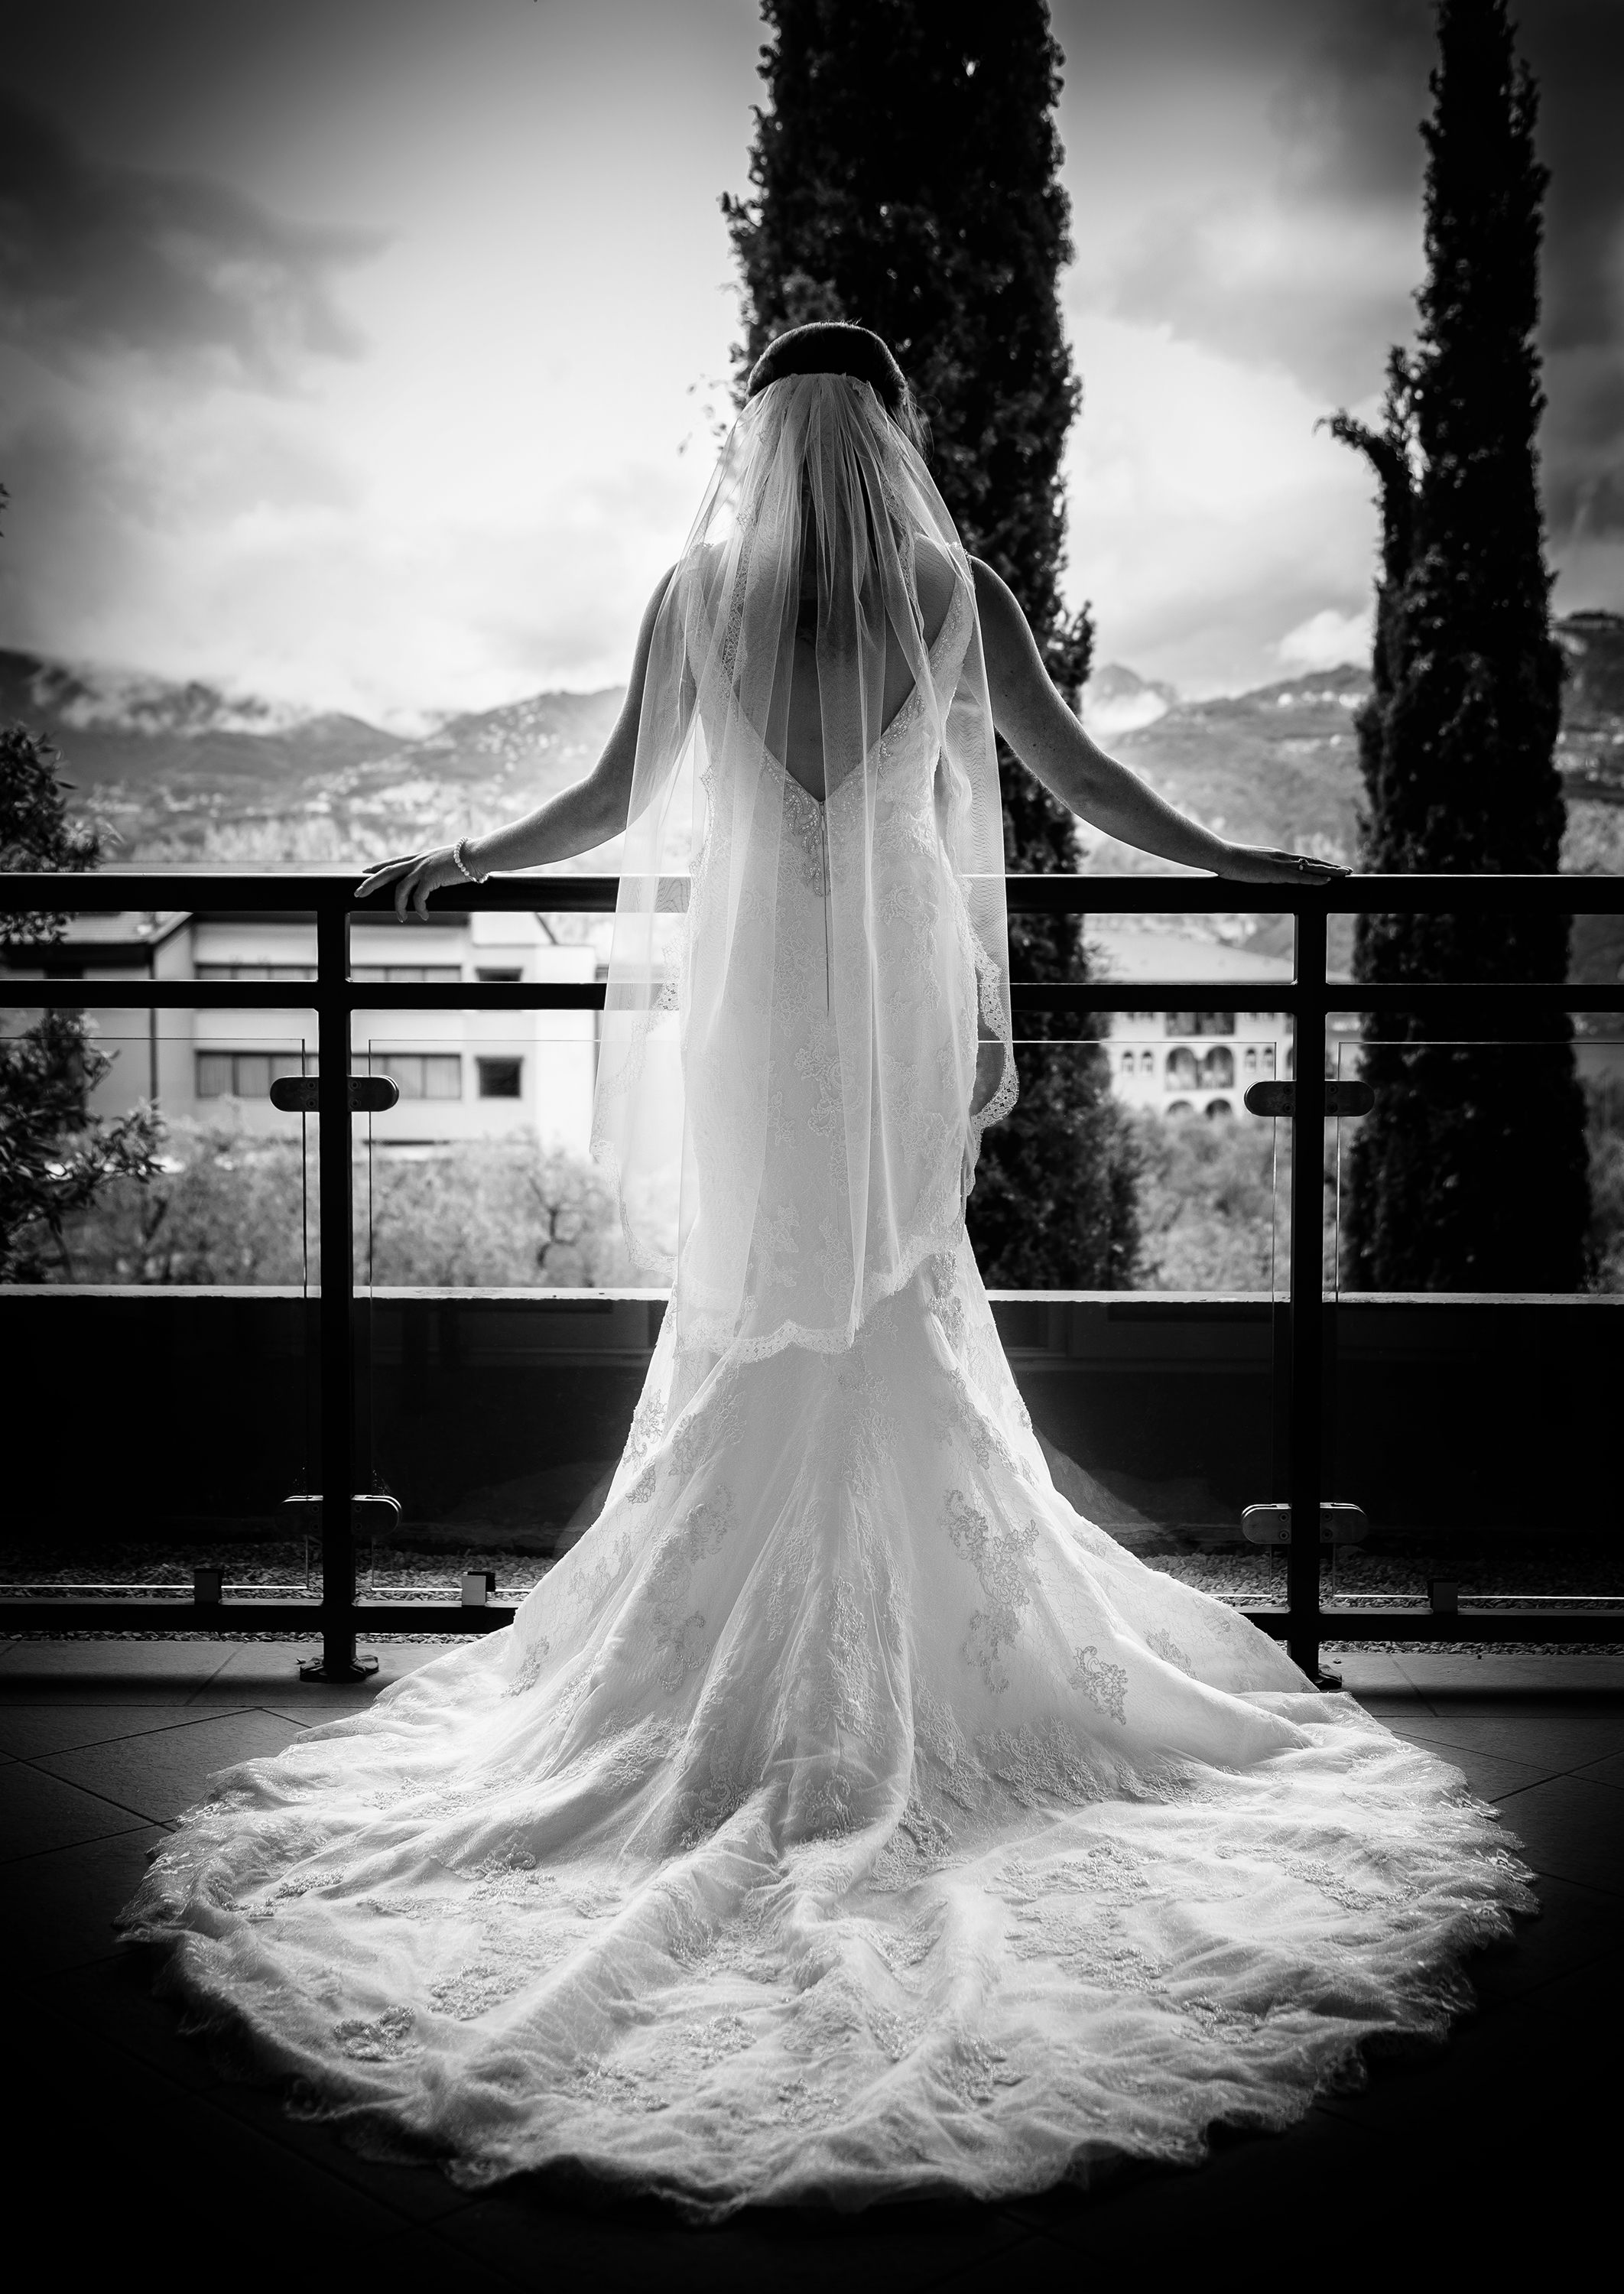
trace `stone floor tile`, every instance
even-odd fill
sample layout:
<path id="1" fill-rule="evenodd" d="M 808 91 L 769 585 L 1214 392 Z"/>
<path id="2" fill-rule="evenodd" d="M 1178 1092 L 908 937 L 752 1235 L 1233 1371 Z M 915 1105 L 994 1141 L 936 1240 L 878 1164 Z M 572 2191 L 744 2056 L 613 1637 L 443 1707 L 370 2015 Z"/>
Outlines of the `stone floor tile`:
<path id="1" fill-rule="evenodd" d="M 12 1869 L 9 1884 L 0 1898 L 0 1947 L 12 1966 L 25 1966 L 36 1981 L 113 1955 L 122 1948 L 111 1925 L 116 1914 L 141 1883 L 150 1851 L 167 1836 L 161 1827 L 144 1826 L 97 1840 L 82 1842 L 43 1853 Z"/>
<path id="2" fill-rule="evenodd" d="M 1271 2253 L 1324 2245 L 1328 2223 L 1345 2217 L 1350 2190 L 1378 2200 L 1388 2147 L 1365 2127 L 1312 2110 L 1298 2124 L 1279 2135 L 1215 2134 L 1208 2160 L 1198 2168 L 1128 2168 L 1088 2188 L 1068 2187 L 1015 2202 L 1011 2210 L 1068 2257 L 1131 2266 L 1151 2285 L 1171 2286 L 1185 2266 L 1195 2282 L 1209 2283 L 1209 2268 L 1222 2257 L 1253 2250 L 1263 2225 Z M 1042 2270 L 1035 2257 L 1023 2254 L 1022 2289 L 1060 2285 L 1055 2267 Z M 1257 2274 L 1255 2251 L 1248 2269 Z"/>
<path id="3" fill-rule="evenodd" d="M 1401 2148 L 1423 2145 L 1428 2157 L 1458 2162 L 1478 2153 L 1522 2181 L 1536 2152 L 1548 2167 L 1569 2159 L 1563 2180 L 1577 2178 L 1598 2140 L 1613 2141 L 1616 2064 L 1624 2038 L 1624 2016 L 1614 1985 L 1580 1969 L 1458 2022 L 1447 2045 L 1374 2062 L 1365 2088 L 1329 2098 L 1323 2108 L 1392 2137 Z"/>
<path id="4" fill-rule="evenodd" d="M 164 2081 L 198 2093 L 219 2086 L 222 2072 L 204 2040 L 182 2036 L 178 2007 L 173 2001 L 155 1996 L 154 1986 L 158 1966 L 157 1954 L 145 1947 L 120 1944 L 111 1956 L 64 1972 L 39 1989 L 41 2001 L 60 2024 L 69 2027 L 81 2046 L 100 2046 L 130 2065 L 129 2077 L 152 2072 Z"/>
<path id="5" fill-rule="evenodd" d="M 132 1829 L 141 1824 L 140 1815 L 24 1761 L 13 1761 L 0 1768 L 0 1862 L 7 1863 Z"/>
<path id="6" fill-rule="evenodd" d="M 1535 1891 L 1540 1907 L 1538 1916 L 1516 1916 L 1514 1942 L 1477 1954 L 1466 1966 L 1474 1991 L 1484 2008 L 1517 1999 L 1548 1983 L 1615 1958 L 1622 1914 L 1617 1896 L 1547 1875 L 1538 1880 Z"/>
<path id="7" fill-rule="evenodd" d="M 1499 1803 L 1502 1818 L 1522 1842 L 1524 1859 L 1537 1871 L 1595 1888 L 1624 1893 L 1624 1806 L 1614 1788 L 1571 1775 L 1549 1779 L 1504 1794 Z"/>
<path id="8" fill-rule="evenodd" d="M 1422 1737 L 1452 1758 L 1456 1749 L 1526 1765 L 1543 1776 L 1561 1774 L 1624 1751 L 1624 1699 L 1612 1710 L 1482 1713 L 1455 1711 L 1433 1712 L 1401 1724 L 1404 1735 Z"/>
<path id="9" fill-rule="evenodd" d="M 123 1705 L 102 1702 L 82 1705 L 69 1699 L 58 1698 L 30 1704 L 0 1703 L 0 1746 L 15 1757 L 28 1759 L 154 1731 L 197 1720 L 197 1709 L 189 1703 L 149 1701 Z"/>
<path id="10" fill-rule="evenodd" d="M 763 2286 L 783 2294 L 918 2294 L 968 2265 L 1016 2277 L 1029 2238 L 1025 2227 L 996 2209 L 929 2203 L 878 2207 L 855 2216 L 808 2209 L 755 2209 L 706 2229 L 688 2226 L 670 2209 L 654 2205 L 572 2202 L 529 2188 L 495 2192 L 435 2227 L 440 2239 L 522 2282 L 572 2283 L 593 2278 L 611 2285 L 658 2285 L 662 2294 L 759 2294 Z"/>
<path id="11" fill-rule="evenodd" d="M 8 2167 L 37 2225 L 77 2283 L 118 2285 L 164 2274 L 158 2243 L 169 2239 L 173 2272 L 197 2273 L 250 2290 L 302 2281 L 327 2284 L 336 2257 L 353 2256 L 358 2266 L 369 2245 L 393 2238 L 406 2225 L 402 2216 L 214 2108 L 207 2096 L 177 2085 L 99 2038 L 41 2013 L 27 2030 L 29 2112 L 8 2147 Z"/>
<path id="12" fill-rule="evenodd" d="M 1624 1787 L 1624 1752 L 1617 1752 L 1579 1769 L 1576 1773 L 1590 1781 L 1606 1784 L 1612 1786 Z"/>
<path id="13" fill-rule="evenodd" d="M 0 1678 L 9 1688 L 24 1680 L 49 1681 L 53 1685 L 108 1686 L 126 1691 L 155 1686 L 171 1697 L 190 1693 L 213 1679 L 235 1646 L 213 1638 L 204 1640 L 166 1639 L 54 1640 L 33 1638 L 13 1643 L 0 1656 Z"/>
<path id="14" fill-rule="evenodd" d="M 1385 1691 L 1410 1696 L 1415 1694 L 1392 1652 L 1368 1649 L 1356 1643 L 1340 1647 L 1327 1642 L 1321 1654 L 1328 1670 L 1341 1677 L 1344 1691 L 1362 1699 L 1368 1695 Z"/>
<path id="15" fill-rule="evenodd" d="M 1531 1693 L 1542 1692 L 1560 1696 L 1592 1694 L 1616 1696 L 1624 1691 L 1624 1657 L 1599 1654 L 1553 1655 L 1532 1649 L 1488 1649 L 1477 1651 L 1403 1651 L 1395 1660 L 1405 1679 L 1423 1696 L 1449 1701 L 1463 1694 L 1478 1699 L 1498 1699 L 1509 1694 L 1525 1700 Z"/>
<path id="16" fill-rule="evenodd" d="M 1462 1775 L 1474 1794 L 1495 1805 L 1504 1794 L 1539 1781 L 1562 1770 L 1490 1755 L 1470 1747 L 1427 1737 L 1409 1722 L 1389 1720 L 1385 1724 L 1407 1741 L 1429 1753 Z"/>
<path id="17" fill-rule="evenodd" d="M 372 1644 L 358 1643 L 358 1654 L 378 1657 L 378 1671 L 358 1684 L 340 1684 L 301 1681 L 298 1664 L 319 1654 L 318 1649 L 293 1642 L 237 1644 L 212 1683 L 210 1693 L 234 1696 L 247 1692 L 256 1703 L 295 1696 L 302 1701 L 332 1699 L 348 1709 L 371 1702 L 382 1688 L 418 1670 L 462 1643 L 464 1636 L 451 1641 L 380 1640 Z"/>
<path id="18" fill-rule="evenodd" d="M 216 1770 L 244 1760 L 276 1754 L 303 1732 L 297 1725 L 276 1715 L 255 1710 L 192 1717 L 187 1725 L 46 1756 L 37 1764 L 41 1769 L 130 1809 L 152 1822 L 169 1822 L 206 1797 L 208 1779 Z"/>
<path id="19" fill-rule="evenodd" d="M 533 2270 L 521 2279 L 500 2274 L 451 2247 L 431 2228 L 415 2225 L 369 2248 L 367 2260 L 369 2282 L 389 2294 L 497 2294 L 516 2285 L 535 2285 L 539 2273 Z"/>
<path id="20" fill-rule="evenodd" d="M 416 2223 L 442 2220 L 473 2202 L 434 2165 L 407 2166 L 369 2160 L 344 2144 L 333 2128 L 287 2115 L 280 2095 L 273 2087 L 226 2082 L 211 2091 L 215 2106 L 273 2141 L 283 2144 L 323 2170 L 350 2183 Z"/>

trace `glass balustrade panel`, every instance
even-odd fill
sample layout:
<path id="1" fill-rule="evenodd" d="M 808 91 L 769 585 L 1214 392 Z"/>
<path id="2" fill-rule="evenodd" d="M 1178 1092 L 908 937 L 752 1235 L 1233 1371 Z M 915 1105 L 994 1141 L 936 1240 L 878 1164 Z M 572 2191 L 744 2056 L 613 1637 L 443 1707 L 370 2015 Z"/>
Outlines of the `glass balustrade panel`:
<path id="1" fill-rule="evenodd" d="M 1624 1610 L 1610 1429 L 1624 1385 L 1624 1029 L 1553 1042 L 1383 1041 L 1368 1032 L 1336 1044 L 1334 1078 L 1348 1103 L 1328 1128 L 1336 1246 L 1329 1443 L 1333 1495 L 1361 1509 L 1365 1537 L 1327 1562 L 1327 1597 L 1334 1605 L 1437 1609 L 1441 1640 L 1454 1609 L 1510 1617 L 1550 1606 L 1591 1615 Z"/>
<path id="2" fill-rule="evenodd" d="M 317 1435 L 318 1175 L 314 1118 L 276 1101 L 313 1070 L 314 1022 L 307 1012 L 97 1008 L 93 973 L 77 1010 L 55 1015 L 20 1002 L 0 1013 L 4 1095 L 14 1128 L 0 1287 L 13 1469 L 1 1570 L 7 1590 L 32 1598 L 170 1601 L 320 1597 L 320 1544 L 310 1504 Z"/>

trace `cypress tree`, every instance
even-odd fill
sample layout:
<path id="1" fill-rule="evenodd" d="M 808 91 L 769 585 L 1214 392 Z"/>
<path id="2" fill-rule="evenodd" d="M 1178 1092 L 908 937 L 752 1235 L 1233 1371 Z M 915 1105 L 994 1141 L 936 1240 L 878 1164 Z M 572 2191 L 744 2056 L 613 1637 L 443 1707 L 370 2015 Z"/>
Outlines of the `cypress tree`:
<path id="1" fill-rule="evenodd" d="M 1059 687 L 1076 704 L 1088 672 L 1092 632 L 1086 609 L 1068 619 L 1060 598 L 1065 529 L 1060 456 L 1081 395 L 1061 327 L 1055 282 L 1070 250 L 1054 114 L 1060 60 L 1043 0 L 1013 0 L 994 11 L 960 0 L 764 0 L 766 107 L 758 112 L 748 201 L 723 200 L 742 275 L 745 326 L 739 376 L 784 328 L 824 318 L 861 322 L 889 341 L 930 422 L 932 472 L 969 551 L 988 562 L 1020 599 Z M 985 1139 L 970 1224 L 986 1280 L 1010 1287 L 1119 1287 L 1131 1279 L 1139 1248 L 1130 1137 L 1098 1049 L 1063 1040 L 1092 1033 L 1090 1020 L 1022 1015 L 1019 1106 Z M 1078 865 L 1074 819 L 1001 747 L 1007 867 L 1017 873 L 1069 871 Z M 1011 968 L 1019 980 L 1085 979 L 1081 918 L 1011 918 Z"/>
<path id="2" fill-rule="evenodd" d="M 1551 635 L 1534 435 L 1543 403 L 1534 334 L 1545 171 L 1535 157 L 1536 86 L 1516 52 L 1504 0 L 1439 0 L 1425 201 L 1427 269 L 1417 353 L 1393 353 L 1382 427 L 1373 431 L 1339 413 L 1332 429 L 1367 455 L 1379 476 L 1383 531 L 1372 695 L 1359 720 L 1366 867 L 1384 872 L 1543 873 L 1557 869 L 1565 809 L 1555 761 L 1563 661 Z M 1510 912 L 1362 917 L 1356 935 L 1355 977 L 1370 981 L 1504 981 L 1498 1022 L 1487 1024 L 1464 1009 L 1368 1016 L 1365 1073 L 1376 1099 L 1353 1144 L 1344 1276 L 1352 1288 L 1568 1290 L 1582 1281 L 1587 1208 L 1584 1112 L 1566 1016 L 1539 1013 L 1515 994 L 1519 984 L 1566 977 L 1568 920 Z"/>

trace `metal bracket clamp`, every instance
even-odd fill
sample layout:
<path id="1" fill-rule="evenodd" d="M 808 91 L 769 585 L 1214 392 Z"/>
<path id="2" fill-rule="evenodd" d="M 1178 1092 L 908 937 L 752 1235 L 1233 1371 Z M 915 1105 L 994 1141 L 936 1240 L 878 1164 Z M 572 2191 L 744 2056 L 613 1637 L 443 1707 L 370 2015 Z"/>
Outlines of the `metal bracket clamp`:
<path id="1" fill-rule="evenodd" d="M 1249 1112 L 1259 1116 L 1290 1119 L 1295 1113 L 1296 1084 L 1289 1079 L 1254 1083 L 1243 1093 L 1243 1104 Z M 1326 1082 L 1323 1110 L 1328 1117 L 1355 1117 L 1368 1114 L 1374 1107 L 1375 1094 L 1371 1085 L 1359 1079 Z"/>
<path id="2" fill-rule="evenodd" d="M 382 1112 L 393 1108 L 400 1102 L 400 1086 L 392 1077 L 352 1074 L 348 1078 L 348 1104 L 351 1111 Z M 317 1076 L 288 1076 L 273 1079 L 269 1091 L 272 1102 L 280 1111 L 311 1113 L 318 1112 L 320 1083 Z"/>
<path id="3" fill-rule="evenodd" d="M 1250 1505 L 1242 1510 L 1242 1534 L 1247 1542 L 1259 1546 L 1283 1547 L 1289 1546 L 1291 1508 L 1285 1502 L 1272 1502 Z M 1322 1501 L 1320 1509 L 1320 1543 L 1334 1547 L 1351 1546 L 1363 1542 L 1368 1533 L 1368 1518 L 1360 1506 L 1342 1501 Z"/>
<path id="4" fill-rule="evenodd" d="M 396 1519 L 402 1512 L 402 1501 L 391 1494 L 373 1492 L 353 1493 L 351 1502 L 353 1507 L 373 1507 L 385 1509 Z M 321 1506 L 324 1501 L 320 1493 L 296 1493 L 284 1499 L 283 1504 L 292 1506 Z"/>

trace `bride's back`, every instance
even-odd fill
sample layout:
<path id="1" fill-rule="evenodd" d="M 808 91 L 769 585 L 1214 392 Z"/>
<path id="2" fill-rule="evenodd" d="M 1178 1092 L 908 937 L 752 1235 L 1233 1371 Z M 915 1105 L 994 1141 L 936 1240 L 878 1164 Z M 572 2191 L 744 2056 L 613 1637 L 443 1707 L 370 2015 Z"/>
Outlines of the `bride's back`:
<path id="1" fill-rule="evenodd" d="M 825 794 L 824 744 L 816 653 L 816 581 L 809 551 L 801 573 L 802 611 L 793 651 L 784 764 L 791 777 L 821 802 Z M 914 574 L 926 648 L 934 647 L 952 601 L 955 577 L 945 549 L 922 536 L 916 545 Z M 897 630 L 887 622 L 882 719 L 888 726 L 906 702 L 914 684 L 914 671 Z"/>

